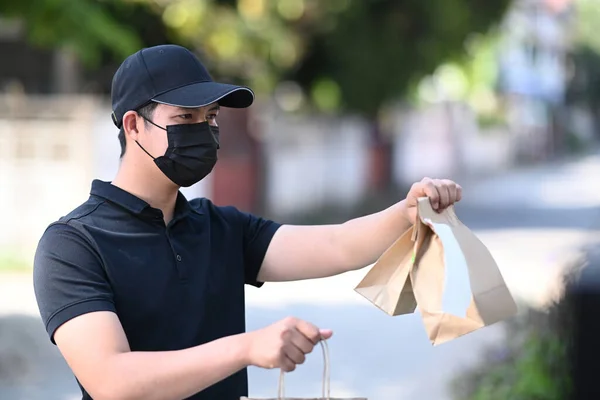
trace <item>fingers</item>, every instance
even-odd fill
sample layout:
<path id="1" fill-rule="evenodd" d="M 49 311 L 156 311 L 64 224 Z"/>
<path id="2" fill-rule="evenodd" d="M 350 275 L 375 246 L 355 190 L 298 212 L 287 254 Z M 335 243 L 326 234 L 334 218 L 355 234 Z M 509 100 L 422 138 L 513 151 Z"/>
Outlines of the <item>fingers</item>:
<path id="1" fill-rule="evenodd" d="M 323 340 L 327 340 L 332 337 L 333 333 L 333 331 L 329 329 L 320 329 L 320 333 L 321 337 Z"/>
<path id="2" fill-rule="evenodd" d="M 285 324 L 287 327 L 283 332 L 283 345 L 281 349 L 280 358 L 278 364 L 284 371 L 289 372 L 294 370 L 298 364 L 304 363 L 307 354 L 312 352 L 316 344 L 322 339 L 327 339 L 331 337 L 333 333 L 331 330 L 325 329 L 321 330 L 313 324 L 305 321 L 290 317 L 285 320 Z"/>
<path id="3" fill-rule="evenodd" d="M 283 352 L 287 358 L 295 364 L 303 364 L 305 360 L 305 353 L 298 347 L 292 342 L 288 342 L 283 347 Z"/>
<path id="4" fill-rule="evenodd" d="M 424 178 L 419 184 L 421 191 L 421 195 L 428 197 L 433 208 L 436 210 L 439 208 L 440 202 L 440 195 L 433 179 L 428 178 Z"/>
<path id="5" fill-rule="evenodd" d="M 311 340 L 305 337 L 304 335 L 297 331 L 292 331 L 290 335 L 290 341 L 294 346 L 296 348 L 304 354 L 307 354 L 313 351 L 314 345 Z"/>
<path id="6" fill-rule="evenodd" d="M 450 192 L 447 186 L 440 180 L 435 180 L 434 183 L 435 186 L 439 196 L 439 202 L 438 209 L 443 209 L 447 208 L 450 203 Z"/>
<path id="7" fill-rule="evenodd" d="M 305 355 L 312 352 L 315 345 L 312 341 L 299 331 L 290 331 L 289 341 L 293 345 L 289 346 L 284 346 L 284 351 L 291 360 L 297 364 L 302 364 L 305 360 Z M 319 338 L 317 342 L 322 339 L 327 340 L 333 335 L 333 331 L 329 329 L 317 329 Z"/>
<path id="8" fill-rule="evenodd" d="M 295 328 L 311 342 L 313 346 L 318 343 L 321 338 L 320 332 L 318 328 L 314 325 L 308 322 L 302 320 L 298 320 Z"/>
<path id="9" fill-rule="evenodd" d="M 446 192 L 448 196 L 448 201 L 447 199 L 446 207 L 450 205 L 454 202 L 458 200 L 456 200 L 457 190 L 457 185 L 453 182 L 449 180 L 442 180 L 441 182 L 445 184 L 441 186 Z"/>
<path id="10" fill-rule="evenodd" d="M 280 368 L 285 372 L 291 372 L 295 370 L 296 369 L 296 365 L 284 352 L 281 357 L 280 363 Z"/>
<path id="11" fill-rule="evenodd" d="M 424 196 L 428 197 L 434 210 L 441 211 L 458 201 L 462 200 L 462 187 L 451 180 L 444 179 L 442 180 L 438 179 L 424 178 L 418 185 L 421 192 L 419 196 Z"/>

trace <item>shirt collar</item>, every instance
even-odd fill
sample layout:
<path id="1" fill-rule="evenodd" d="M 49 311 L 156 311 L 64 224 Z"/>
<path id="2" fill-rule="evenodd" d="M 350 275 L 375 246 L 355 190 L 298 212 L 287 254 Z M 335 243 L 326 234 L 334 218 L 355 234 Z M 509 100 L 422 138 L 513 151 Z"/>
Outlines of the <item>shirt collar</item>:
<path id="1" fill-rule="evenodd" d="M 90 194 L 107 200 L 124 208 L 130 212 L 137 215 L 146 214 L 156 216 L 157 213 L 162 214 L 159 210 L 152 207 L 147 202 L 128 192 L 108 182 L 95 179 L 92 183 Z M 185 196 L 180 192 L 178 192 L 173 219 L 178 219 L 184 217 L 192 210 Z"/>

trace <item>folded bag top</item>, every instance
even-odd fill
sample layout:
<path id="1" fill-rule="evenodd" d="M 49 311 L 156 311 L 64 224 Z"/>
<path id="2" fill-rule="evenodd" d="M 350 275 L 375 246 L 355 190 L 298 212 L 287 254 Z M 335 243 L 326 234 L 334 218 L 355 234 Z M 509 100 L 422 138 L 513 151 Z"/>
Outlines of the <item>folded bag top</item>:
<path id="1" fill-rule="evenodd" d="M 392 316 L 413 313 L 418 307 L 432 345 L 440 344 L 510 317 L 517 312 L 517 308 L 497 265 L 488 249 L 458 218 L 452 205 L 440 213 L 434 211 L 427 197 L 418 199 L 418 215 L 416 224 L 404 233 L 380 258 L 355 289 L 359 293 L 383 311 Z"/>

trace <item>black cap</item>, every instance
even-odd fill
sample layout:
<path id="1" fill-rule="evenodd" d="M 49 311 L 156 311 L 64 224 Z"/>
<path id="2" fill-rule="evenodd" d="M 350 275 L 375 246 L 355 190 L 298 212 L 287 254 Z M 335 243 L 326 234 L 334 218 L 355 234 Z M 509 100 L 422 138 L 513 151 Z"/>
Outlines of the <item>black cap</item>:
<path id="1" fill-rule="evenodd" d="M 159 103 L 176 106 L 190 108 L 202 107 L 215 102 L 224 107 L 239 108 L 245 108 L 251 105 L 254 99 L 254 93 L 249 88 L 245 87 L 214 82 L 206 69 L 195 55 L 186 48 L 175 45 L 162 45 L 143 49 L 128 57 L 121 65 L 113 77 L 111 94 L 113 111 L 112 120 L 119 129 L 122 125 L 123 114 L 131 110 L 136 110 L 152 101 Z"/>

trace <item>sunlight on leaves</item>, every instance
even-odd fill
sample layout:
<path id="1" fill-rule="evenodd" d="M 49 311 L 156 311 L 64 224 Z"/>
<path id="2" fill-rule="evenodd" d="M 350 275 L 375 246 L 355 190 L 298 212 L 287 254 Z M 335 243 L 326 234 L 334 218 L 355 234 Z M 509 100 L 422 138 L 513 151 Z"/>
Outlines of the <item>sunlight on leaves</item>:
<path id="1" fill-rule="evenodd" d="M 220 58 L 229 59 L 235 57 L 241 49 L 241 41 L 236 32 L 230 29 L 221 29 L 210 34 L 208 42 L 212 49 L 217 53 Z"/>
<path id="2" fill-rule="evenodd" d="M 297 20 L 301 18 L 304 14 L 305 6 L 304 0 L 279 0 L 277 7 L 277 9 L 280 15 L 287 20 Z"/>
<path id="3" fill-rule="evenodd" d="M 163 20 L 167 26 L 176 29 L 181 29 L 185 25 L 188 20 L 188 13 L 187 8 L 185 3 L 181 2 L 173 3 L 166 7 L 163 13 Z"/>
<path id="4" fill-rule="evenodd" d="M 330 79 L 320 79 L 312 87 L 311 95 L 314 103 L 321 111 L 330 112 L 337 110 L 341 104 L 341 91 L 339 85 L 334 81 Z"/>
<path id="5" fill-rule="evenodd" d="M 298 58 L 298 54 L 296 48 L 291 41 L 286 40 L 283 38 L 279 40 L 274 40 L 271 46 L 271 50 L 270 55 L 272 62 L 276 65 L 281 68 L 287 68 L 292 66 L 296 62 Z"/>
<path id="6" fill-rule="evenodd" d="M 255 19 L 255 20 L 261 18 L 265 13 L 266 4 L 265 6 L 265 0 L 238 0 L 238 9 L 241 15 L 245 18 L 250 20 Z"/>

